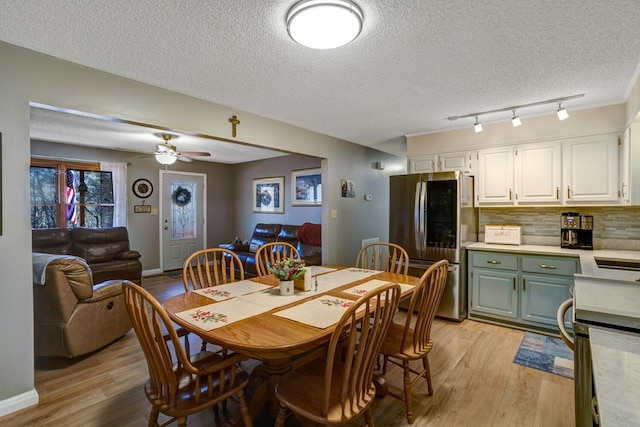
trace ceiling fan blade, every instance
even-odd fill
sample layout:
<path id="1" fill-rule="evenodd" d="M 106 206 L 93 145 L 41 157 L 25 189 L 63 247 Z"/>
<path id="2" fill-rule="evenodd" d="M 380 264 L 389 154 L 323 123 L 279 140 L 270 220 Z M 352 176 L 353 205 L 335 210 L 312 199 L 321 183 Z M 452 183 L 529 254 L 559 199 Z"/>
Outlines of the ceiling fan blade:
<path id="1" fill-rule="evenodd" d="M 177 154 L 182 156 L 199 157 L 206 157 L 211 156 L 211 154 L 207 152 L 181 152 Z"/>
<path id="2" fill-rule="evenodd" d="M 180 155 L 178 155 L 177 158 L 178 160 L 186 162 L 194 162 L 192 161 L 194 160 L 189 157 L 184 156 Z"/>

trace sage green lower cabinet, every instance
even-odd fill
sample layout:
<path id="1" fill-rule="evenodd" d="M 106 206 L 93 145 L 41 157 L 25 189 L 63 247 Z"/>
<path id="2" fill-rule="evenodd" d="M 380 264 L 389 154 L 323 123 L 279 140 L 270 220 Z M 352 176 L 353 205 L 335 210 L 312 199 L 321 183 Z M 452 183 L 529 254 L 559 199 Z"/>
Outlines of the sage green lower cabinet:
<path id="1" fill-rule="evenodd" d="M 522 255 L 514 253 L 468 250 L 469 274 L 469 319 L 482 320 L 519 327 L 557 333 L 556 312 L 561 303 L 570 297 L 570 289 L 573 283 L 573 274 L 579 271 L 579 258 L 554 256 Z"/>

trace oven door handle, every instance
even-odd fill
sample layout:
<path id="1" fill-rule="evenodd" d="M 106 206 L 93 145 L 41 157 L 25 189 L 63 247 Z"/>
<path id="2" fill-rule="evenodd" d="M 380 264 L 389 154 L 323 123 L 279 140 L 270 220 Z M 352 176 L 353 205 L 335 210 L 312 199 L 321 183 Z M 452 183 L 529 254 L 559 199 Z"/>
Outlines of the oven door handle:
<path id="1" fill-rule="evenodd" d="M 567 331 L 564 324 L 564 320 L 566 312 L 573 306 L 573 299 L 568 299 L 561 304 L 558 309 L 557 314 L 557 322 L 560 334 L 562 339 L 568 347 L 572 350 L 574 350 L 574 340 Z"/>

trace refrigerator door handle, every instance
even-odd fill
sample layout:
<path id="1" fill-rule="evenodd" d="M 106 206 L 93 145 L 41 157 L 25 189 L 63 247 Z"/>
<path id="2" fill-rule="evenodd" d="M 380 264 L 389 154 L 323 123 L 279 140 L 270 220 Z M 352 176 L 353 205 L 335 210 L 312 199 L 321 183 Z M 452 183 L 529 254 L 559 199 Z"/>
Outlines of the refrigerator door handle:
<path id="1" fill-rule="evenodd" d="M 420 243 L 421 239 L 420 238 L 420 213 L 419 215 L 420 209 L 420 189 L 421 183 L 417 181 L 416 186 L 414 204 L 414 241 L 415 239 L 416 250 L 421 251 Z"/>
<path id="2" fill-rule="evenodd" d="M 426 182 L 421 182 L 420 201 L 420 241 L 419 245 L 420 247 L 420 251 L 424 251 L 426 248 L 426 229 L 425 231 L 426 223 Z"/>

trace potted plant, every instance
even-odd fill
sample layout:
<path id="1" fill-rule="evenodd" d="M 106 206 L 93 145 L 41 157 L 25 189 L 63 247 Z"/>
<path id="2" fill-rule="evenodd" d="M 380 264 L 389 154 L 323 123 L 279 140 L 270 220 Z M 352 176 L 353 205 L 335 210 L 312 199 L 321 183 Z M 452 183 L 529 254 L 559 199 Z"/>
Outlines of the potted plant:
<path id="1" fill-rule="evenodd" d="M 304 260 L 294 258 L 274 262 L 267 265 L 267 270 L 277 278 L 280 280 L 280 292 L 284 295 L 293 295 L 294 285 L 293 281 L 303 277 L 306 269 Z"/>

